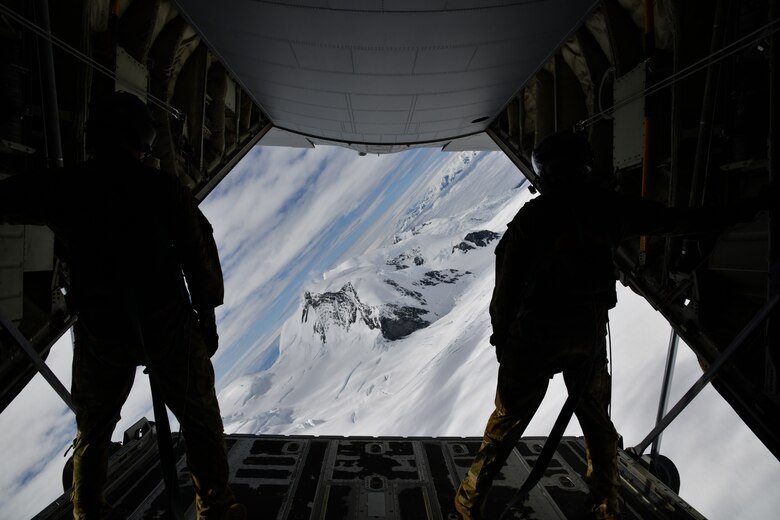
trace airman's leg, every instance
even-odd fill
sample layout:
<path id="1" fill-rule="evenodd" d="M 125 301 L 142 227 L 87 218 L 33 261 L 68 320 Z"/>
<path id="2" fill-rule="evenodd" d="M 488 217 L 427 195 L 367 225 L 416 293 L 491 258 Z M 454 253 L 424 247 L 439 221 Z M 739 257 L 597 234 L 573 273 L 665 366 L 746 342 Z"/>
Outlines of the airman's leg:
<path id="1" fill-rule="evenodd" d="M 618 495 L 619 481 L 617 462 L 618 435 L 608 413 L 610 398 L 610 377 L 607 370 L 606 356 L 596 361 L 591 381 L 575 411 L 583 431 L 587 443 L 589 455 L 589 470 L 586 476 L 594 503 L 594 507 L 603 509 L 597 517 L 607 519 L 615 517 L 619 511 Z M 564 375 L 567 385 L 571 387 L 581 373 L 566 371 Z"/>
<path id="2" fill-rule="evenodd" d="M 74 349 L 72 384 L 72 398 L 76 409 L 77 435 L 74 445 L 74 466 L 72 498 L 74 519 L 79 520 L 102 520 L 108 517 L 111 510 L 103 494 L 106 481 L 109 447 L 112 433 L 120 417 L 120 411 L 132 387 L 136 367 L 112 367 L 100 362 L 90 351 L 96 345 L 88 345 L 87 340 L 77 334 Z"/>
<path id="3" fill-rule="evenodd" d="M 465 520 L 482 518 L 481 510 L 484 506 L 486 495 L 495 477 L 499 472 L 541 403 L 545 394 L 549 381 L 548 377 L 531 376 L 517 374 L 514 369 L 506 364 L 502 364 L 499 369 L 498 384 L 495 401 L 495 409 L 488 421 L 481 446 L 465 478 L 462 482 L 456 494 L 456 508 Z"/>
<path id="4" fill-rule="evenodd" d="M 163 392 L 165 401 L 179 420 L 186 443 L 188 464 L 196 494 L 196 501 L 199 520 L 220 519 L 228 507 L 235 504 L 235 498 L 228 485 L 229 472 L 222 421 L 214 387 L 214 371 L 199 331 L 193 327 L 189 345 L 184 353 L 177 353 L 168 359 L 160 373 L 160 386 Z M 239 513 L 235 518 L 243 518 Z"/>

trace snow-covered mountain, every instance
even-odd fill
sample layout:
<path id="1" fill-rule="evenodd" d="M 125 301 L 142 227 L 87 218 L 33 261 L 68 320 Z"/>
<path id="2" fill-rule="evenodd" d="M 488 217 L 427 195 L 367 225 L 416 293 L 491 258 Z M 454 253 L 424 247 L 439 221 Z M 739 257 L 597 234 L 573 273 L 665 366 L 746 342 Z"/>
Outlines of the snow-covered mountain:
<path id="1" fill-rule="evenodd" d="M 279 340 L 279 356 L 272 368 L 238 378 L 219 394 L 228 433 L 269 433 L 421 435 L 456 435 L 463 427 L 450 411 L 460 394 L 478 394 L 481 408 L 492 401 L 495 361 L 487 339 L 490 334 L 487 310 L 493 282 L 494 248 L 512 214 L 530 197 L 518 172 L 478 165 L 486 157 L 471 152 L 458 154 L 441 170 L 433 173 L 427 187 L 382 230 L 387 234 L 380 246 L 336 267 L 306 288 L 297 311 L 285 322 Z"/>
<path id="2" fill-rule="evenodd" d="M 234 378 L 219 396 L 227 433 L 396 436 L 480 436 L 493 406 L 497 365 L 491 345 L 488 306 L 494 282 L 494 248 L 506 225 L 530 195 L 521 182 L 521 175 L 499 154 L 458 154 L 414 187 L 414 195 L 383 213 L 360 244 L 372 244 L 310 282 L 300 293 L 298 307 L 287 319 L 274 343 L 279 349 L 271 368 Z M 777 463 L 714 390 L 709 388 L 665 431 L 662 451 L 676 463 L 682 477 L 681 495 L 709 518 L 771 518 L 777 501 L 763 493 L 760 500 L 743 500 L 777 475 Z M 641 440 L 654 424 L 670 328 L 663 318 L 638 296 L 618 284 L 618 306 L 610 312 L 611 341 L 614 345 L 612 418 L 627 447 Z M 544 402 L 525 434 L 546 436 L 567 394 L 560 377 L 554 378 Z M 676 400 L 701 374 L 699 363 L 688 349 L 680 350 L 671 397 Z M 270 354 L 265 350 L 245 358 L 244 367 L 268 366 L 261 358 Z M 566 435 L 581 435 L 578 423 L 572 420 Z M 725 476 L 739 473 L 738 482 Z M 735 467 L 751 469 L 735 473 Z"/>
<path id="3" fill-rule="evenodd" d="M 447 154 L 445 159 L 416 150 L 398 156 L 360 157 L 335 146 L 306 151 L 272 148 L 254 150 L 201 206 L 214 224 L 226 274 L 226 304 L 218 309 L 221 346 L 214 359 L 217 371 L 227 383 L 219 395 L 227 432 L 332 434 L 337 435 L 480 436 L 493 403 L 497 364 L 489 340 L 488 304 L 493 284 L 493 233 L 500 234 L 529 195 L 521 186 L 521 175 L 503 154 Z M 710 519 L 776 518 L 778 495 L 766 492 L 766 483 L 777 481 L 780 471 L 776 460 L 712 388 L 708 386 L 664 434 L 662 451 L 676 463 L 682 477 L 681 496 Z M 4 518 L 28 518 L 61 493 L 62 457 L 76 430 L 71 411 L 54 397 L 42 377 L 37 377 L 0 417 L 0 440 L 7 449 L 0 487 Z M 618 285 L 618 307 L 610 312 L 613 359 L 613 419 L 627 447 L 639 441 L 653 428 L 667 350 L 669 326 L 641 297 Z M 148 379 L 139 374 L 115 432 L 115 440 L 141 416 L 151 417 Z M 558 376 L 525 434 L 546 436 L 566 396 Z M 679 351 L 671 399 L 678 399 L 702 373 L 697 358 L 686 348 Z M 46 361 L 67 386 L 70 380 L 72 348 L 67 334 Z M 572 421 L 566 435 L 580 435 L 577 422 Z M 289 316 L 280 330 L 277 315 Z"/>

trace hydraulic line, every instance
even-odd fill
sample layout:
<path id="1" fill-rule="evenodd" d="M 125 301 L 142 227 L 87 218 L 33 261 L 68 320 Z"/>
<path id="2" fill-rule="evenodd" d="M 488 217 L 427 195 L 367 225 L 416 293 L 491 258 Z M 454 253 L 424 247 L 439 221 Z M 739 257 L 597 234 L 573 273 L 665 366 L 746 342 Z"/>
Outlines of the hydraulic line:
<path id="1" fill-rule="evenodd" d="M 645 103 L 644 111 L 643 130 L 643 147 L 642 162 L 641 195 L 644 198 L 648 198 L 650 194 L 653 167 L 652 162 L 652 147 L 653 143 L 652 139 L 654 127 L 653 122 L 653 108 L 650 104 Z M 653 0 L 645 0 L 644 5 L 645 10 L 644 15 L 644 19 L 645 55 L 647 64 L 646 73 L 648 78 L 652 78 L 653 71 L 652 62 L 655 48 Z M 639 244 L 640 258 L 643 263 L 647 250 L 647 235 L 641 235 Z"/>
<path id="2" fill-rule="evenodd" d="M 64 166 L 59 119 L 59 113 L 53 54 L 51 40 L 45 36 L 39 35 L 37 42 L 39 65 L 39 79 L 41 92 L 45 138 L 45 145 L 48 167 L 53 168 L 60 168 Z M 46 35 L 51 35 L 48 0 L 38 0 L 34 5 L 36 19 L 40 22 L 41 30 Z"/>
<path id="3" fill-rule="evenodd" d="M 719 63 L 713 62 L 707 69 L 706 79 L 704 88 L 700 123 L 689 200 L 689 207 L 702 207 L 707 175 L 707 164 L 711 142 L 717 92 L 720 73 Z M 725 24 L 727 12 L 727 2 L 723 0 L 718 0 L 716 5 L 715 16 L 712 29 L 711 46 L 711 55 L 716 53 L 718 47 L 722 46 L 725 32 Z"/>
<path id="4" fill-rule="evenodd" d="M 125 88 L 137 94 L 144 95 L 152 104 L 165 111 L 175 118 L 180 120 L 183 116 L 180 111 L 173 107 L 165 101 L 150 94 L 127 82 L 112 71 L 103 65 L 66 42 L 58 38 L 43 28 L 4 5 L 0 3 L 0 13 L 4 14 L 37 35 L 55 45 L 78 60 L 86 64 L 95 70 L 115 81 L 122 83 Z"/>
<path id="5" fill-rule="evenodd" d="M 763 26 L 725 46 L 716 53 L 708 55 L 670 76 L 620 101 L 588 118 L 581 121 L 577 124 L 578 129 L 590 126 L 612 114 L 616 110 L 625 106 L 639 99 L 656 93 L 706 68 L 762 41 L 780 31 L 780 17 L 772 20 Z"/>
<path id="6" fill-rule="evenodd" d="M 673 328 L 670 335 L 666 364 L 657 414 L 656 425 L 662 421 L 667 411 L 668 403 L 677 355 L 679 343 L 679 336 Z M 662 433 L 659 433 L 652 445 L 651 452 L 651 466 L 657 466 L 658 457 L 660 452 L 660 448 Z"/>

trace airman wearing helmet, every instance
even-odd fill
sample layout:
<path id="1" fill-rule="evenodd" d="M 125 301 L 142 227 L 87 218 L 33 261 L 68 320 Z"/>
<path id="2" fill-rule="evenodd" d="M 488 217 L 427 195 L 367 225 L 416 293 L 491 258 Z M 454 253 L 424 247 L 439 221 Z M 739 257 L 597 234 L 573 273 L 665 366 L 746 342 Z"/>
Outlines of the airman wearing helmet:
<path id="1" fill-rule="evenodd" d="M 496 249 L 496 281 L 490 308 L 493 333 L 491 340 L 500 363 L 494 411 L 487 424 L 482 444 L 456 496 L 455 506 L 465 520 L 482 519 L 487 491 L 542 401 L 550 378 L 561 371 L 568 388 L 586 377 L 586 388 L 575 410 L 587 443 L 590 464 L 587 479 L 591 492 L 591 519 L 615 519 L 619 516 L 617 455 L 618 435 L 608 413 L 610 386 L 605 343 L 608 311 L 616 302 L 613 251 L 626 234 L 669 228 L 676 216 L 659 204 L 645 200 L 626 199 L 596 186 L 592 181 L 593 150 L 582 136 L 567 131 L 554 134 L 541 142 L 533 152 L 532 159 L 541 195 L 525 204 L 511 222 Z"/>
<path id="2" fill-rule="evenodd" d="M 228 466 L 221 416 L 215 392 L 213 368 L 209 358 L 218 349 L 214 308 L 222 304 L 224 291 L 222 273 L 211 226 L 197 207 L 191 193 L 174 177 L 142 164 L 141 160 L 151 152 L 157 129 L 143 101 L 128 93 L 115 93 L 96 103 L 88 122 L 88 146 L 94 158 L 81 165 L 56 171 L 16 175 L 4 182 L 0 191 L 1 216 L 8 221 L 46 223 L 54 230 L 70 269 L 69 306 L 80 314 L 74 329 L 74 351 L 72 389 L 78 432 L 74 442 L 73 515 L 78 520 L 106 519 L 112 511 L 104 496 L 109 444 L 123 404 L 128 397 L 138 365 L 146 365 L 156 378 L 162 397 L 182 426 L 199 519 L 244 519 L 246 508 L 237 502 L 228 484 Z"/>

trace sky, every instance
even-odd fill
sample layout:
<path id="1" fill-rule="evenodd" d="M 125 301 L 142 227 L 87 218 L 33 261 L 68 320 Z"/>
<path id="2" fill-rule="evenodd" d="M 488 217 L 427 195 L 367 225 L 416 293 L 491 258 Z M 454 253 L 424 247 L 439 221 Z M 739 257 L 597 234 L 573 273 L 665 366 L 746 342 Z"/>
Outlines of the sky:
<path id="1" fill-rule="evenodd" d="M 255 147 L 200 206 L 214 227 L 225 279 L 225 304 L 217 309 L 221 347 L 213 358 L 218 390 L 235 375 L 255 368 L 244 363 L 245 358 L 257 359 L 257 351 L 269 347 L 286 317 L 296 308 L 305 281 L 322 276 L 322 272 L 368 246 L 369 239 L 357 232 L 382 218 L 390 205 L 446 161 L 446 155 L 434 149 L 412 150 L 404 154 L 360 156 L 353 151 L 334 146 L 313 150 Z M 4 509 L 0 517 L 29 518 L 62 493 L 61 475 L 65 454 L 75 435 L 75 418 L 38 375 L 0 416 L 0 441 L 8 455 L 0 479 L 0 504 Z M 113 441 L 121 440 L 123 431 L 143 416 L 153 418 L 148 380 L 138 369 L 135 385 L 122 411 L 122 418 L 114 432 Z M 69 332 L 53 347 L 47 364 L 69 389 L 72 349 Z"/>
<path id="2" fill-rule="evenodd" d="M 453 155 L 426 148 L 398 154 L 360 157 L 353 151 L 335 147 L 323 147 L 312 150 L 255 147 L 201 205 L 214 228 L 225 275 L 226 303 L 217 310 L 221 346 L 214 358 L 218 391 L 242 374 L 256 372 L 275 360 L 275 340 L 285 319 L 297 309 L 304 287 L 333 267 L 378 245 L 371 231 L 388 224 L 385 219 L 403 209 L 410 195 L 422 191 L 428 179 L 446 165 Z M 672 458 L 681 467 L 680 458 L 693 461 L 694 473 L 683 474 L 683 480 L 703 482 L 713 476 L 741 491 L 736 497 L 699 489 L 688 500 L 714 519 L 738 502 L 760 501 L 769 512 L 780 507 L 780 498 L 767 496 L 766 487 L 744 491 L 745 482 L 774 482 L 780 475 L 780 465 L 710 388 L 671 427 L 664 441 Z M 60 479 L 66 452 L 76 432 L 72 415 L 38 376 L 0 416 L 0 440 L 6 453 L 4 471 L 0 473 L 0 502 L 4 516 L 28 519 L 61 493 Z M 615 400 L 613 414 L 621 417 L 625 438 L 639 440 L 653 426 L 657 390 L 632 385 L 637 370 L 653 370 L 659 383 L 669 330 L 662 318 L 629 291 L 622 290 L 621 299 L 634 303 L 616 308 L 612 320 L 623 324 L 613 332 L 614 345 Z M 115 440 L 141 416 L 153 417 L 146 376 L 139 373 L 114 435 Z M 67 334 L 53 349 L 47 362 L 67 387 L 70 383 L 71 343 Z M 701 374 L 692 354 L 682 346 L 672 402 Z M 519 180 L 521 174 L 501 155 L 488 159 Z M 559 408 L 563 393 L 558 382 L 550 392 L 549 409 Z M 484 419 L 468 421 L 475 426 L 461 435 L 478 435 Z M 541 414 L 534 431 L 546 435 L 545 415 Z M 731 413 L 727 429 L 720 420 Z"/>
<path id="3" fill-rule="evenodd" d="M 413 150 L 404 154 L 359 156 L 353 151 L 333 146 L 322 152 L 256 147 L 204 202 L 201 207 L 213 224 L 225 275 L 225 305 L 217 309 L 222 344 L 231 346 L 213 359 L 218 378 L 245 368 L 237 361 L 242 354 L 265 348 L 272 342 L 283 321 L 297 305 L 303 283 L 309 279 L 318 277 L 332 265 L 366 247 L 365 241 L 358 242 L 361 229 L 373 223 L 416 181 L 427 178 L 426 171 L 437 168 L 442 161 L 441 152 L 429 149 Z"/>

